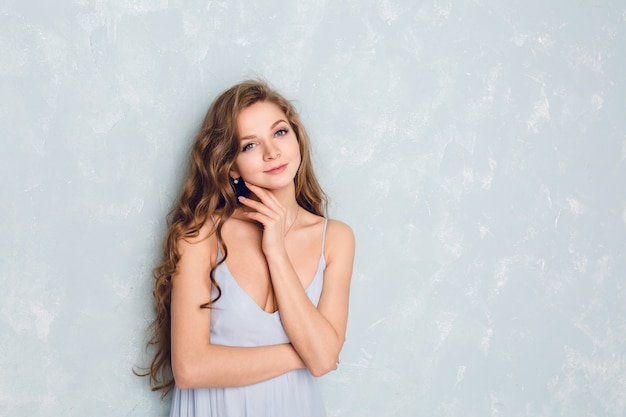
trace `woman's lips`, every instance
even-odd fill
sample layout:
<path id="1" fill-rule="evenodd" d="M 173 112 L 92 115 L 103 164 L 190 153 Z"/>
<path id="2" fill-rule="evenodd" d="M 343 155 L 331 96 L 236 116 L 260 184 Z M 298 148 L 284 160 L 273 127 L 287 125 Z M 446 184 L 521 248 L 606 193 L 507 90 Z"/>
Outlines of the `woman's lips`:
<path id="1" fill-rule="evenodd" d="M 265 173 L 272 174 L 278 174 L 284 171 L 287 165 L 288 164 L 284 164 L 266 171 L 265 172 Z"/>

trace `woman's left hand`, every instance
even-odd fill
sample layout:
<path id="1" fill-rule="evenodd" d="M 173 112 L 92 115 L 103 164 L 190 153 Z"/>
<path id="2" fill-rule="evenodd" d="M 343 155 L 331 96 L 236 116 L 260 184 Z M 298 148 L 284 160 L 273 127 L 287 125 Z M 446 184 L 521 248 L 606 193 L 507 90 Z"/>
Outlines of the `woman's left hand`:
<path id="1" fill-rule="evenodd" d="M 248 189 L 258 197 L 259 201 L 239 196 L 239 202 L 254 211 L 242 211 L 247 217 L 260 223 L 263 228 L 262 249 L 266 256 L 269 252 L 277 250 L 284 250 L 285 246 L 284 242 L 285 235 L 288 231 L 287 218 L 287 210 L 280 203 L 273 193 L 269 190 L 246 182 Z"/>

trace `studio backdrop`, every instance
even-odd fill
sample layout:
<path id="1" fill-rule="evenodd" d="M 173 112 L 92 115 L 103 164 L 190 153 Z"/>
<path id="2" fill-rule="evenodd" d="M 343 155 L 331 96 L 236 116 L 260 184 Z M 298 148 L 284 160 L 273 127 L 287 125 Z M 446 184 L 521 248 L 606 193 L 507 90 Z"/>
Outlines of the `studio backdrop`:
<path id="1" fill-rule="evenodd" d="M 141 417 L 167 415 L 170 400 L 150 391 L 147 379 L 134 376 L 131 368 L 147 364 L 145 329 L 152 317 L 152 270 L 159 259 L 167 212 L 177 196 L 189 147 L 211 100 L 224 89 L 246 78 L 262 77 L 295 103 L 312 139 L 314 163 L 322 185 L 331 197 L 330 215 L 353 226 L 357 241 L 347 338 L 338 370 L 320 379 L 330 417 L 624 416 L 626 409 L 626 3 L 621 0 L 346 0 L 253 1 L 231 0 L 65 0 L 61 1 L 5 0 L 0 6 L 0 416 Z"/>

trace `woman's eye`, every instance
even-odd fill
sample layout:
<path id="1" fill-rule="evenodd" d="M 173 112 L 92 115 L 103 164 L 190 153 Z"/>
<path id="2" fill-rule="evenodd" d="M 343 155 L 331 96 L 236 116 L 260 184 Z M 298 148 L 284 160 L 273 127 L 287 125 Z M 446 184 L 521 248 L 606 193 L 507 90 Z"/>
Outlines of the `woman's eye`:
<path id="1" fill-rule="evenodd" d="M 275 135 L 278 136 L 283 136 L 287 134 L 288 130 L 286 129 L 281 129 L 277 131 Z"/>
<path id="2" fill-rule="evenodd" d="M 249 143 L 245 145 L 244 145 L 242 149 L 243 152 L 244 150 L 244 152 L 248 150 L 253 148 L 256 145 L 253 143 Z"/>

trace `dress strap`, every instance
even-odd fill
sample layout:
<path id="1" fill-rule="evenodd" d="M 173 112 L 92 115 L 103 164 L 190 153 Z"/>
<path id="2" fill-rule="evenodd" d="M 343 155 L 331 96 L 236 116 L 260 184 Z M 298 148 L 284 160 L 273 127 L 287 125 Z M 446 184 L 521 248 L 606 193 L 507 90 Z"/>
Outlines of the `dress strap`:
<path id="1" fill-rule="evenodd" d="M 324 229 L 323 227 L 322 244 L 322 253 L 323 253 L 325 245 L 325 241 L 326 233 L 328 222 L 328 218 L 325 218 Z"/>
<path id="2" fill-rule="evenodd" d="M 217 244 L 217 251 L 216 262 L 219 261 L 222 257 L 222 255 L 219 244 Z M 213 223 L 214 227 L 217 227 L 217 223 L 215 218 L 212 213 L 210 216 L 210 217 Z"/>

